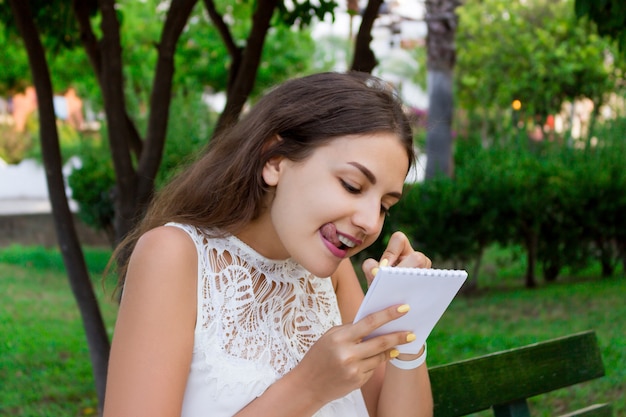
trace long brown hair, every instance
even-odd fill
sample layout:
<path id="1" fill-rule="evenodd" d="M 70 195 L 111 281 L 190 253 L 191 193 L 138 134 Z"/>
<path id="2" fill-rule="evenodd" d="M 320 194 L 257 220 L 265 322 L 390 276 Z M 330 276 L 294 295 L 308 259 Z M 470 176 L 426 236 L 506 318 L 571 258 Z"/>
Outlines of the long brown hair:
<path id="1" fill-rule="evenodd" d="M 118 246 L 116 253 L 130 253 L 141 235 L 151 229 L 169 222 L 178 222 L 234 234 L 259 215 L 268 188 L 262 177 L 262 168 L 270 158 L 280 155 L 294 161 L 304 160 L 317 147 L 324 145 L 336 137 L 381 132 L 390 132 L 397 136 L 406 149 L 410 167 L 415 161 L 411 127 L 400 100 L 394 90 L 382 80 L 365 73 L 356 72 L 342 73 L 327 72 L 287 81 L 269 92 L 236 124 L 212 140 L 202 156 L 155 195 L 144 217 L 137 226 Z M 119 268 L 121 285 L 126 269 L 124 262 Z"/>

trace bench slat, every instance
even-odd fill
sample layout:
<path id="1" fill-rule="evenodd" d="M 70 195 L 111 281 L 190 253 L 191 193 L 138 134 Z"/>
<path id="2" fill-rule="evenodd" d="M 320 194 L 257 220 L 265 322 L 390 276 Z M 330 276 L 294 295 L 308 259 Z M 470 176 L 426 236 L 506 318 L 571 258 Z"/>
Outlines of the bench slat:
<path id="1" fill-rule="evenodd" d="M 604 368 L 596 336 L 593 330 L 572 335 L 458 362 L 434 367 L 429 370 L 435 404 L 435 417 L 461 416 L 487 409 L 494 405 L 513 402 L 603 376 Z"/>

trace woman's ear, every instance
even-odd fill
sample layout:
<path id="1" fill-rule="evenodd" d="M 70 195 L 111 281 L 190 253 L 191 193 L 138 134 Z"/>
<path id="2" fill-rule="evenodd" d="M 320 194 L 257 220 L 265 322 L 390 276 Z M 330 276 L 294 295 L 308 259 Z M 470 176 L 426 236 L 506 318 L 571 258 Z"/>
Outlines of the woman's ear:
<path id="1" fill-rule="evenodd" d="M 262 174 L 264 180 L 267 185 L 272 186 L 276 186 L 281 172 L 281 161 L 285 158 L 282 156 L 274 156 L 267 161 L 264 166 Z M 284 141 L 279 135 L 275 135 L 266 142 L 263 147 L 263 153 L 267 152 L 271 148 L 277 145 L 278 143 Z"/>
<path id="2" fill-rule="evenodd" d="M 269 159 L 265 164 L 262 171 L 263 179 L 266 184 L 270 186 L 276 186 L 280 178 L 282 171 L 282 162 L 285 158 L 282 156 L 276 156 Z"/>

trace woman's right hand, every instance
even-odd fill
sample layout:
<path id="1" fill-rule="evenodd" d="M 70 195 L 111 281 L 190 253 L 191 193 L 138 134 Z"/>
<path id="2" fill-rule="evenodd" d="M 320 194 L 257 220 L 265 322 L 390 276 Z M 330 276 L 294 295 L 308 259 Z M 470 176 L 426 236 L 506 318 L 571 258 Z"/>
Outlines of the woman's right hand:
<path id="1" fill-rule="evenodd" d="M 303 387 L 311 392 L 313 399 L 319 403 L 320 407 L 333 400 L 344 396 L 366 383 L 379 365 L 398 354 L 394 347 L 406 343 L 409 332 L 397 332 L 374 337 L 364 341 L 363 339 L 379 327 L 404 315 L 408 310 L 403 309 L 397 310 L 401 306 L 396 305 L 367 316 L 355 323 L 333 327 L 322 336 L 310 349 L 292 372 L 298 375 Z"/>
<path id="2" fill-rule="evenodd" d="M 422 253 L 413 249 L 408 238 L 404 233 L 398 231 L 393 233 L 385 250 L 380 259 L 380 262 L 385 262 L 385 265 L 397 267 L 431 268 L 432 264 L 431 260 Z M 374 271 L 382 264 L 378 261 L 371 258 L 364 260 L 362 266 L 368 285 L 371 285 L 375 275 Z"/>

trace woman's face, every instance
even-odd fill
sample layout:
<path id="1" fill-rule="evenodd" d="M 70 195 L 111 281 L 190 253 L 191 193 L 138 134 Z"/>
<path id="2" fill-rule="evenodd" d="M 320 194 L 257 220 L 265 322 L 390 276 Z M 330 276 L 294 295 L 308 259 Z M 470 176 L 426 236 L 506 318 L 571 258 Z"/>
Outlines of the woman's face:
<path id="1" fill-rule="evenodd" d="M 351 256 L 372 244 L 380 234 L 387 210 L 399 200 L 409 166 L 406 151 L 396 135 L 389 133 L 376 133 L 367 135 L 339 137 L 318 148 L 305 160 L 297 162 L 281 157 L 272 158 L 264 167 L 263 176 L 266 183 L 274 188 L 265 212 L 239 236 L 264 256 L 275 259 L 292 258 L 315 275 L 325 277 L 332 274 L 342 259 Z"/>

